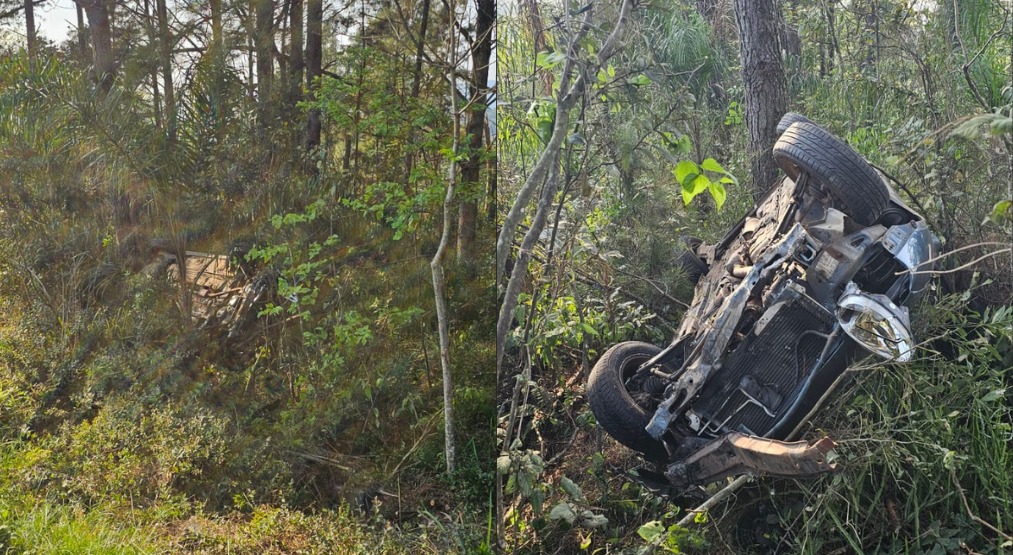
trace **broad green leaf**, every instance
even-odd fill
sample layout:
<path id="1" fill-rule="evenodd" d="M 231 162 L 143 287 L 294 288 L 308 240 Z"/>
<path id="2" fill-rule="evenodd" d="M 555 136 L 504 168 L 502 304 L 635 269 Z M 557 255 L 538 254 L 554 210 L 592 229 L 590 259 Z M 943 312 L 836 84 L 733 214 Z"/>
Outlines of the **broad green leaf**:
<path id="1" fill-rule="evenodd" d="M 531 493 L 529 500 L 532 506 L 533 513 L 537 516 L 542 513 L 544 501 L 545 496 L 543 491 L 539 488 L 535 488 Z"/>
<path id="2" fill-rule="evenodd" d="M 576 500 L 580 500 L 582 497 L 582 493 L 578 485 L 567 477 L 563 476 L 561 479 L 561 485 L 564 490 L 572 499 Z"/>
<path id="3" fill-rule="evenodd" d="M 718 173 L 727 174 L 726 170 L 713 158 L 707 158 L 701 163 L 700 167 L 706 170 Z"/>
<path id="4" fill-rule="evenodd" d="M 676 153 L 685 155 L 690 153 L 692 146 L 691 140 L 688 135 L 683 135 L 677 139 L 675 149 Z"/>
<path id="5" fill-rule="evenodd" d="M 629 84 L 637 86 L 644 86 L 648 85 L 653 82 L 647 75 L 643 74 L 639 74 L 634 77 L 628 80 Z"/>
<path id="6" fill-rule="evenodd" d="M 718 209 L 720 210 L 726 199 L 726 192 L 723 186 L 718 182 L 712 182 L 708 187 L 711 195 L 714 199 L 716 203 Z"/>
<path id="7" fill-rule="evenodd" d="M 709 188 L 712 183 L 708 177 L 703 174 L 698 174 L 692 182 L 692 193 L 694 196 L 703 192 Z"/>
<path id="8" fill-rule="evenodd" d="M 665 526 L 659 521 L 656 520 L 648 522 L 640 527 L 638 530 L 638 535 L 646 541 L 653 544 L 661 535 L 665 533 Z"/>
<path id="9" fill-rule="evenodd" d="M 565 520 L 567 523 L 572 525 L 576 520 L 577 516 L 572 509 L 569 503 L 563 502 L 555 506 L 549 513 L 549 519 L 554 521 L 557 520 Z"/>
<path id="10" fill-rule="evenodd" d="M 550 52 L 547 51 L 543 52 L 539 52 L 536 57 L 536 65 L 541 68 L 546 69 L 551 69 L 553 68 L 565 59 L 565 54 L 558 52 Z"/>
<path id="11" fill-rule="evenodd" d="M 501 475 L 505 475 L 509 473 L 512 463 L 512 461 L 509 455 L 502 455 L 497 458 L 497 472 Z"/>
<path id="12" fill-rule="evenodd" d="M 994 206 L 992 211 L 986 220 L 1000 225 L 1013 218 L 1013 200 L 1008 199 L 997 202 Z"/>
<path id="13" fill-rule="evenodd" d="M 990 392 L 981 398 L 981 401 L 986 403 L 995 401 L 1004 397 L 1006 391 L 1005 387 L 1000 389 L 997 389 Z"/>
<path id="14" fill-rule="evenodd" d="M 686 178 L 692 174 L 699 174 L 702 172 L 695 162 L 691 161 L 682 161 L 675 167 L 674 174 L 677 180 L 681 184 L 686 183 Z"/>
<path id="15" fill-rule="evenodd" d="M 591 529 L 603 527 L 608 524 L 608 518 L 603 515 L 594 513 L 588 510 L 584 510 L 581 515 L 581 526 Z"/>

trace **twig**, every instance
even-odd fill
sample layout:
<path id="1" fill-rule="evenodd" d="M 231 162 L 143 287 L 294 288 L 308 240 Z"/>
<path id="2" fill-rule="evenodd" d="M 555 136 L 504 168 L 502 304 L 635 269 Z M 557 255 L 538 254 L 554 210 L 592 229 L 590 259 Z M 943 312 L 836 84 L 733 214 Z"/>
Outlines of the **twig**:
<path id="1" fill-rule="evenodd" d="M 950 468 L 950 472 L 952 481 L 960 497 L 967 514 L 971 519 L 996 533 L 1008 541 L 1013 541 L 1013 536 L 1007 534 L 991 524 L 977 516 L 972 512 L 962 487 L 960 485 L 955 469 Z"/>
<path id="2" fill-rule="evenodd" d="M 748 482 L 751 477 L 748 473 L 739 477 L 712 496 L 698 507 L 688 512 L 686 516 L 677 523 L 678 527 L 685 528 L 694 522 L 697 513 L 702 513 L 708 511 Z"/>
<path id="3" fill-rule="evenodd" d="M 925 274 L 928 275 L 940 275 L 952 273 L 968 268 L 985 259 L 1001 254 L 1013 252 L 1013 248 L 1006 248 L 988 253 L 971 261 L 956 268 L 948 270 L 933 270 L 919 271 L 905 270 L 900 272 L 896 272 L 895 275 L 902 275 L 908 273 L 915 275 Z"/>
<path id="4" fill-rule="evenodd" d="M 625 270 L 619 266 L 613 266 L 614 269 L 619 272 L 630 277 L 644 281 L 650 285 L 659 293 L 669 300 L 688 310 L 691 306 L 673 297 L 656 285 L 654 280 Z M 598 258 L 607 263 L 609 262 L 599 254 Z"/>

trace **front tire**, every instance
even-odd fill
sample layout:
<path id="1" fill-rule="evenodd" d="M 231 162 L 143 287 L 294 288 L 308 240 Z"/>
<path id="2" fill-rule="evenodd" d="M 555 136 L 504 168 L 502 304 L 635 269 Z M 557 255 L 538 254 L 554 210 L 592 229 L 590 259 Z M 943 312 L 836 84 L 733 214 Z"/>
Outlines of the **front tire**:
<path id="1" fill-rule="evenodd" d="M 656 462 L 665 462 L 668 456 L 664 445 L 650 436 L 645 429 L 653 415 L 652 403 L 647 400 L 648 394 L 641 390 L 630 391 L 630 379 L 641 365 L 662 350 L 658 347 L 647 343 L 631 341 L 618 344 L 606 351 L 591 371 L 587 392 L 589 404 L 598 422 L 605 431 L 620 443 L 643 454 L 649 460 Z M 634 400 L 635 394 L 641 401 Z"/>

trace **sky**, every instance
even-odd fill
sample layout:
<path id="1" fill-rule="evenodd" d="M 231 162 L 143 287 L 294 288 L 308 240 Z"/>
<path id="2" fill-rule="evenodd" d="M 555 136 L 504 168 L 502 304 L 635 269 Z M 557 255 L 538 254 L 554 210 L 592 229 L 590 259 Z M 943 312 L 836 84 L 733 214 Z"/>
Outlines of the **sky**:
<path id="1" fill-rule="evenodd" d="M 67 39 L 72 29 L 76 29 L 77 24 L 76 13 L 73 0 L 50 0 L 45 4 L 35 8 L 36 25 L 39 29 L 39 34 L 58 44 Z"/>

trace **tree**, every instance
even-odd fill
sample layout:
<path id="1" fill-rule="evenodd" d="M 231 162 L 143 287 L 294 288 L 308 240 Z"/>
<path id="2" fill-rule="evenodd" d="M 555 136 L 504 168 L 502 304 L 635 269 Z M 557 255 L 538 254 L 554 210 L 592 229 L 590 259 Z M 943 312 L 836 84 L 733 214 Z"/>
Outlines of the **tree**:
<path id="1" fill-rule="evenodd" d="M 752 183 L 751 188 L 755 199 L 759 199 L 777 177 L 777 167 L 770 151 L 777 137 L 776 125 L 786 110 L 785 80 L 781 52 L 778 11 L 775 0 L 734 0 L 735 14 L 740 36 L 741 71 L 745 92 L 745 120 L 749 135 L 748 152 L 751 168 Z"/>
<path id="2" fill-rule="evenodd" d="M 303 48 L 303 0 L 291 0 L 290 11 L 290 28 L 291 32 L 290 51 L 289 77 L 288 100 L 290 108 L 294 110 L 296 104 L 301 98 L 302 81 L 304 69 Z"/>
<path id="3" fill-rule="evenodd" d="M 489 67 L 492 48 L 492 37 L 496 14 L 496 0 L 477 0 L 477 14 L 474 40 L 471 47 L 472 63 L 472 77 L 470 85 L 469 116 L 465 129 L 467 135 L 469 156 L 461 163 L 461 181 L 471 190 L 460 203 L 458 229 L 458 255 L 460 262 L 471 263 L 474 258 L 478 209 L 477 197 L 481 186 L 479 179 L 488 96 Z"/>
<path id="4" fill-rule="evenodd" d="M 159 34 L 158 41 L 163 84 L 163 95 L 165 103 L 165 116 L 167 137 L 170 143 L 175 142 L 177 131 L 177 114 L 173 82 L 172 55 L 173 40 L 169 30 L 166 0 L 158 0 L 156 5 Z"/>
<path id="5" fill-rule="evenodd" d="M 34 7 L 33 0 L 24 0 L 24 5 L 26 24 L 27 47 L 30 56 L 35 53 L 37 41 L 34 14 Z"/>
<path id="6" fill-rule="evenodd" d="M 93 51 L 93 79 L 99 84 L 101 91 L 108 92 L 111 88 L 117 70 L 112 48 L 111 37 L 109 5 L 103 0 L 75 0 L 76 4 L 85 11 L 91 31 L 91 35 Z"/>
<path id="7" fill-rule="evenodd" d="M 273 74 L 273 51 L 274 47 L 273 30 L 273 20 L 274 4 L 273 0 L 254 0 L 255 18 L 255 26 L 254 41 L 257 59 L 256 63 L 257 75 L 258 107 L 258 122 L 261 130 L 267 129 L 272 118 L 271 101 Z"/>
<path id="8" fill-rule="evenodd" d="M 321 76 L 322 62 L 322 30 L 323 8 L 322 0 L 306 0 L 306 81 L 310 102 L 316 99 L 317 79 Z M 308 114 L 306 136 L 306 149 L 311 151 L 319 146 L 321 134 L 320 110 L 312 108 Z"/>

